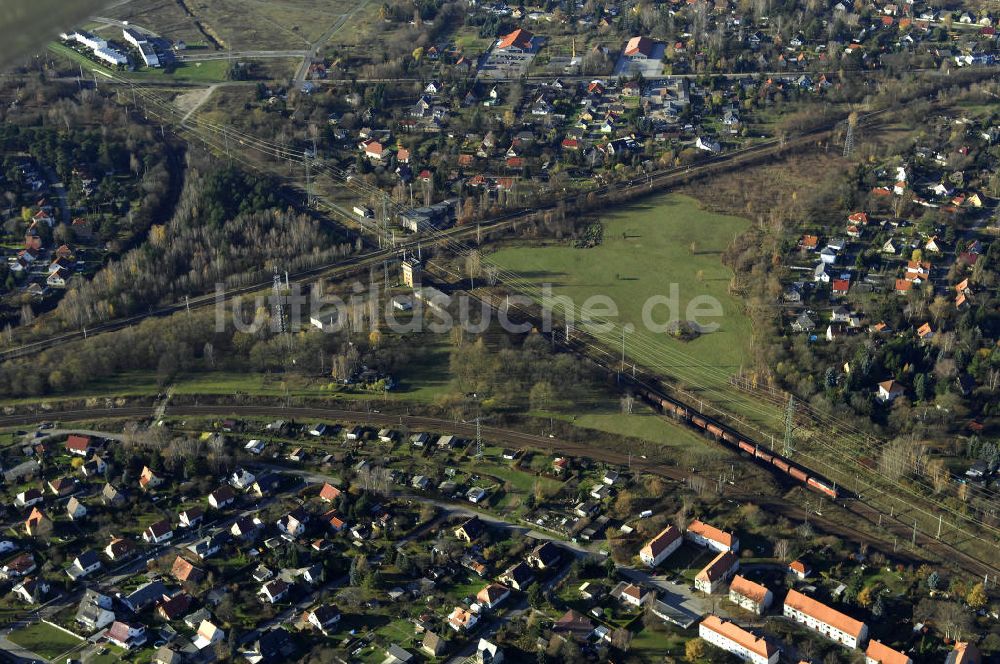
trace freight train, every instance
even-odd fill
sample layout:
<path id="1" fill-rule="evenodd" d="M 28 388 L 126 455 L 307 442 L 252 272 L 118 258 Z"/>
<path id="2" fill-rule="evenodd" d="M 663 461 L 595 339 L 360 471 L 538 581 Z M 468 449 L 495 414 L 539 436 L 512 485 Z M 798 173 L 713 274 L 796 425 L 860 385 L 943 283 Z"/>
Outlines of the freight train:
<path id="1" fill-rule="evenodd" d="M 835 484 L 800 467 L 789 460 L 749 440 L 722 424 L 683 404 L 645 386 L 637 385 L 636 390 L 638 394 L 658 411 L 685 422 L 730 447 L 743 452 L 753 457 L 760 463 L 768 465 L 813 490 L 835 500 L 841 495 Z"/>

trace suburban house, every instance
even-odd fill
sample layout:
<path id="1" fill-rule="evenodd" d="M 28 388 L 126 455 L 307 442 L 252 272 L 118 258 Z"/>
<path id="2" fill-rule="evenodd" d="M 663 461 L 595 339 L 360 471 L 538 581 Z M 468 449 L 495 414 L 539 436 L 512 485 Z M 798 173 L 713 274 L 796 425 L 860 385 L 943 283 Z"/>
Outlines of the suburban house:
<path id="1" fill-rule="evenodd" d="M 27 552 L 21 554 L 6 562 L 0 569 L 0 576 L 6 579 L 10 579 L 23 577 L 32 572 L 37 568 L 37 564 L 32 554 Z"/>
<path id="2" fill-rule="evenodd" d="M 105 555 L 112 561 L 119 560 L 128 556 L 134 549 L 134 545 L 128 540 L 121 538 L 113 538 L 104 551 Z"/>
<path id="3" fill-rule="evenodd" d="M 912 659 L 905 654 L 891 648 L 877 640 L 873 639 L 868 644 L 865 654 L 865 664 L 913 664 Z"/>
<path id="4" fill-rule="evenodd" d="M 109 629 L 106 634 L 108 641 L 126 650 L 130 650 L 138 647 L 144 644 L 146 640 L 145 626 L 140 624 L 132 624 L 121 621 L 115 621 Z"/>
<path id="5" fill-rule="evenodd" d="M 795 560 L 788 564 L 788 571 L 800 580 L 804 580 L 811 572 L 810 567 L 800 560 Z"/>
<path id="6" fill-rule="evenodd" d="M 172 526 L 168 520 L 163 519 L 152 524 L 144 530 L 142 536 L 144 541 L 153 544 L 159 544 L 170 540 L 173 536 Z"/>
<path id="7" fill-rule="evenodd" d="M 114 622 L 113 602 L 112 598 L 92 589 L 86 589 L 80 603 L 74 620 L 89 631 L 96 631 Z"/>
<path id="8" fill-rule="evenodd" d="M 699 625 L 699 636 L 707 642 L 740 658 L 753 664 L 776 664 L 779 660 L 779 650 L 764 639 L 756 636 L 733 623 L 725 621 L 714 615 L 708 615 Z"/>
<path id="9" fill-rule="evenodd" d="M 200 507 L 193 507 L 179 513 L 179 524 L 181 527 L 190 528 L 198 526 L 203 521 L 205 513 L 204 509 Z"/>
<path id="10" fill-rule="evenodd" d="M 171 569 L 171 574 L 179 583 L 197 583 L 204 578 L 204 572 L 185 559 L 177 555 Z"/>
<path id="11" fill-rule="evenodd" d="M 639 554 L 641 561 L 652 568 L 658 565 L 680 547 L 682 540 L 682 535 L 678 528 L 672 525 L 668 525 L 641 549 Z"/>
<path id="12" fill-rule="evenodd" d="M 305 530 L 305 525 L 308 520 L 308 514 L 300 508 L 293 510 L 278 520 L 276 524 L 279 530 L 284 534 L 294 538 L 303 534 Z"/>
<path id="13" fill-rule="evenodd" d="M 540 570 L 550 569 L 559 563 L 562 558 L 562 554 L 558 546 L 549 540 L 535 547 L 535 548 L 527 557 L 528 564 Z"/>
<path id="14" fill-rule="evenodd" d="M 735 575 L 731 582 L 729 592 L 729 600 L 743 608 L 761 616 L 773 601 L 773 593 L 765 586 L 750 580 L 740 575 Z"/>
<path id="15" fill-rule="evenodd" d="M 459 632 L 471 630 L 478 623 L 478 616 L 475 614 L 461 607 L 455 607 L 448 617 L 448 624 L 454 631 Z"/>
<path id="16" fill-rule="evenodd" d="M 86 507 L 74 496 L 67 501 L 66 508 L 67 514 L 70 519 L 74 521 L 79 520 L 85 517 L 87 513 Z"/>
<path id="17" fill-rule="evenodd" d="M 503 656 L 503 651 L 495 644 L 485 639 L 480 638 L 477 648 L 476 655 L 476 660 L 477 664 L 500 664 L 504 661 Z"/>
<path id="18" fill-rule="evenodd" d="M 86 551 L 75 558 L 67 571 L 68 576 L 75 581 L 101 569 L 102 563 L 96 552 L 92 551 Z"/>
<path id="19" fill-rule="evenodd" d="M 341 614 L 337 606 L 325 604 L 308 611 L 303 616 L 304 620 L 327 636 L 331 630 L 341 619 Z"/>
<path id="20" fill-rule="evenodd" d="M 263 525 L 259 518 L 246 515 L 240 515 L 234 522 L 230 529 L 230 533 L 234 536 L 245 540 L 254 539 Z"/>
<path id="21" fill-rule="evenodd" d="M 53 528 L 53 522 L 37 507 L 33 507 L 29 516 L 24 523 L 25 533 L 30 536 L 45 536 L 51 533 Z"/>
<path id="22" fill-rule="evenodd" d="M 25 579 L 14 586 L 12 592 L 20 599 L 26 603 L 31 605 L 40 604 L 48 593 L 50 588 L 49 583 L 41 579 L 31 577 Z"/>
<path id="23" fill-rule="evenodd" d="M 841 644 L 850 648 L 858 648 L 863 641 L 867 638 L 868 628 L 866 624 L 821 603 L 795 590 L 789 590 L 784 603 L 784 615 L 789 618 L 806 626 Z"/>
<path id="24" fill-rule="evenodd" d="M 943 664 L 981 664 L 981 655 L 977 648 L 974 644 L 966 642 L 957 642 L 954 649 L 948 655 Z"/>
<path id="25" fill-rule="evenodd" d="M 485 531 L 485 526 L 478 516 L 470 518 L 460 525 L 454 532 L 457 539 L 470 543 L 478 539 Z"/>
<path id="26" fill-rule="evenodd" d="M 216 509 L 221 509 L 230 505 L 235 501 L 236 494 L 231 487 L 227 485 L 223 486 L 210 493 L 208 499 L 210 506 Z"/>
<path id="27" fill-rule="evenodd" d="M 73 493 L 79 488 L 79 482 L 74 478 L 64 478 L 55 479 L 48 482 L 48 486 L 51 492 L 57 496 L 63 497 Z"/>
<path id="28" fill-rule="evenodd" d="M 71 454 L 86 457 L 92 450 L 92 438 L 88 436 L 72 434 L 67 438 L 66 445 L 67 451 Z"/>
<path id="29" fill-rule="evenodd" d="M 193 645 L 199 650 L 203 649 L 225 639 L 225 632 L 210 621 L 206 619 L 200 623 L 195 637 L 192 641 Z"/>
<path id="30" fill-rule="evenodd" d="M 43 502 L 44 500 L 44 494 L 39 488 L 32 488 L 18 493 L 15 497 L 15 506 L 22 507 L 30 507 Z"/>
<path id="31" fill-rule="evenodd" d="M 168 588 L 160 581 L 150 581 L 140 586 L 126 596 L 120 598 L 122 603 L 131 611 L 138 613 L 162 601 L 165 596 L 169 596 Z"/>
<path id="32" fill-rule="evenodd" d="M 553 624 L 552 629 L 553 633 L 567 639 L 571 639 L 583 641 L 589 638 L 594 631 L 594 624 L 585 616 L 572 609 L 570 609 L 560 618 Z"/>
<path id="33" fill-rule="evenodd" d="M 619 596 L 620 601 L 637 607 L 641 607 L 649 601 L 655 599 L 655 593 L 643 587 L 633 584 L 624 584 Z"/>
<path id="34" fill-rule="evenodd" d="M 894 380 L 881 381 L 878 385 L 877 398 L 884 403 L 892 402 L 897 398 L 905 394 L 905 389 L 901 384 Z"/>
<path id="35" fill-rule="evenodd" d="M 440 657 L 447 650 L 448 641 L 432 631 L 426 631 L 420 649 L 432 657 Z"/>
<path id="36" fill-rule="evenodd" d="M 321 489 L 319 495 L 320 499 L 327 502 L 332 502 L 338 499 L 341 495 L 341 490 L 326 482 Z"/>
<path id="37" fill-rule="evenodd" d="M 125 494 L 117 489 L 113 484 L 108 483 L 102 488 L 101 495 L 102 502 L 106 505 L 120 505 L 125 502 L 126 498 Z"/>
<path id="38" fill-rule="evenodd" d="M 488 608 L 492 609 L 498 606 L 509 597 L 510 593 L 509 589 L 502 585 L 497 583 L 490 583 L 477 593 L 477 601 L 482 605 Z"/>
<path id="39" fill-rule="evenodd" d="M 144 466 L 139 479 L 140 488 L 144 490 L 149 490 L 155 488 L 163 483 L 163 479 L 146 466 Z"/>
<path id="40" fill-rule="evenodd" d="M 719 552 L 730 551 L 734 553 L 738 551 L 739 547 L 739 539 L 732 534 L 723 531 L 699 520 L 695 520 L 688 527 L 686 533 L 687 538 L 694 543 L 714 550 Z"/>
<path id="41" fill-rule="evenodd" d="M 519 562 L 512 566 L 499 577 L 499 581 L 519 591 L 524 591 L 534 580 L 534 574 L 531 568 L 523 562 Z"/>
<path id="42" fill-rule="evenodd" d="M 238 490 L 243 491 L 252 486 L 256 480 L 256 475 L 249 471 L 243 468 L 239 468 L 232 473 L 229 479 L 229 484 L 234 488 Z"/>
<path id="43" fill-rule="evenodd" d="M 280 579 L 275 579 L 264 584 L 258 593 L 261 598 L 272 604 L 279 602 L 286 597 L 289 591 L 290 587 L 286 582 Z"/>
<path id="44" fill-rule="evenodd" d="M 723 583 L 733 576 L 739 568 L 739 561 L 731 551 L 725 551 L 720 553 L 704 568 L 698 573 L 695 579 L 695 588 L 710 595 Z"/>

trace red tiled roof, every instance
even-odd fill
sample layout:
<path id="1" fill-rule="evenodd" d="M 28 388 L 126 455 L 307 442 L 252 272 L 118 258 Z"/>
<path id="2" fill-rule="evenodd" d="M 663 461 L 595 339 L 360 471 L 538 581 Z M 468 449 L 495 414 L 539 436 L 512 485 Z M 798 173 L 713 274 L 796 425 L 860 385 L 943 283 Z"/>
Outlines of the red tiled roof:
<path id="1" fill-rule="evenodd" d="M 709 615 L 702 621 L 702 625 L 714 632 L 738 644 L 744 648 L 766 659 L 770 659 L 775 654 L 775 646 L 732 623 L 725 621 L 714 615 Z"/>
<path id="2" fill-rule="evenodd" d="M 757 603 L 761 603 L 765 600 L 768 590 L 764 585 L 754 582 L 740 575 L 736 575 L 733 579 L 730 585 L 730 590 Z"/>
<path id="3" fill-rule="evenodd" d="M 877 664 L 911 664 L 912 660 L 906 655 L 886 646 L 873 638 L 870 642 L 865 653 L 867 658 Z"/>
<path id="4" fill-rule="evenodd" d="M 733 543 L 733 535 L 696 519 L 689 525 L 687 530 L 704 538 L 718 543 L 727 547 L 731 547 Z"/>
<path id="5" fill-rule="evenodd" d="M 648 57 L 652 55 L 654 44 L 652 40 L 647 37 L 641 36 L 630 38 L 625 48 L 624 53 L 626 56 L 641 55 Z"/>
<path id="6" fill-rule="evenodd" d="M 522 49 L 527 49 L 531 47 L 531 43 L 533 36 L 530 32 L 521 28 L 519 28 L 502 37 L 497 48 L 504 49 L 514 47 Z"/>
<path id="7" fill-rule="evenodd" d="M 855 638 L 860 636 L 864 623 L 825 605 L 820 602 L 794 590 L 789 590 L 785 600 L 785 605 L 790 607 L 819 621 Z"/>

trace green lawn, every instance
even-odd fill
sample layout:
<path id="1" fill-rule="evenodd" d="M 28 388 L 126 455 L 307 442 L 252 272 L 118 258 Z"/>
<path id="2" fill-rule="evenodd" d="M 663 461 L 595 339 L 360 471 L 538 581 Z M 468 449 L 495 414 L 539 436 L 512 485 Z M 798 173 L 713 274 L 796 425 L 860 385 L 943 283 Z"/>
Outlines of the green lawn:
<path id="1" fill-rule="evenodd" d="M 226 81 L 229 63 L 226 59 L 200 62 L 180 63 L 169 73 L 163 69 L 143 69 L 135 71 L 114 71 L 84 56 L 75 50 L 61 43 L 53 42 L 48 45 L 51 51 L 82 65 L 85 69 L 120 76 L 139 81 L 149 80 L 196 82 L 217 82 Z"/>
<path id="2" fill-rule="evenodd" d="M 600 218 L 604 226 L 603 243 L 592 249 L 581 249 L 566 245 L 504 249 L 490 256 L 490 260 L 536 284 L 551 284 L 553 294 L 570 296 L 578 309 L 591 295 L 609 296 L 621 314 L 607 319 L 620 323 L 632 323 L 636 328 L 630 345 L 626 335 L 626 353 L 679 376 L 691 376 L 719 385 L 719 376 L 687 365 L 683 360 L 666 356 L 674 350 L 709 361 L 712 367 L 728 373 L 737 370 L 747 355 L 750 327 L 738 301 L 727 293 L 732 272 L 721 263 L 720 255 L 735 235 L 746 228 L 747 221 L 702 210 L 694 199 L 678 195 L 667 195 L 622 208 Z M 678 318 L 686 321 L 688 304 L 697 296 L 711 296 L 720 302 L 723 314 L 719 319 L 703 318 L 702 323 L 718 323 L 721 328 L 687 343 L 645 328 L 642 315 L 643 305 L 654 296 L 671 296 L 671 285 L 676 285 Z M 652 318 L 658 323 L 666 319 L 667 307 L 655 307 Z M 621 346 L 620 330 L 603 336 Z M 689 248 L 695 242 L 695 254 Z"/>
<path id="3" fill-rule="evenodd" d="M 570 297 L 579 329 L 582 320 L 615 322 L 614 330 L 591 334 L 616 357 L 622 350 L 622 326 L 635 328 L 625 334 L 626 355 L 639 364 L 666 375 L 732 410 L 753 415 L 759 404 L 751 404 L 728 386 L 728 378 L 739 371 L 749 356 L 751 329 L 739 299 L 729 294 L 732 271 L 721 263 L 721 253 L 749 223 L 744 219 L 716 214 L 702 209 L 694 198 L 670 193 L 626 206 L 599 217 L 603 225 L 603 242 L 595 248 L 577 248 L 567 243 L 544 246 L 518 246 L 499 250 L 487 259 L 516 274 L 539 301 L 543 286 L 549 283 L 552 297 Z M 669 319 L 688 320 L 718 327 L 689 341 L 678 340 L 661 329 Z M 612 312 L 591 305 L 590 315 L 582 315 L 585 301 L 595 296 L 606 296 L 613 304 Z M 714 316 L 703 303 L 716 301 L 722 316 Z M 556 302 L 553 318 L 560 322 L 565 306 Z M 662 327 L 658 330 L 643 323 L 643 307 L 647 307 L 649 322 Z M 780 422 L 780 412 L 774 412 L 775 422 Z M 772 413 L 756 414 L 770 420 Z"/>
<path id="4" fill-rule="evenodd" d="M 11 633 L 8 638 L 16 644 L 46 659 L 53 659 L 83 643 L 83 640 L 69 634 L 44 623 L 39 622 Z"/>

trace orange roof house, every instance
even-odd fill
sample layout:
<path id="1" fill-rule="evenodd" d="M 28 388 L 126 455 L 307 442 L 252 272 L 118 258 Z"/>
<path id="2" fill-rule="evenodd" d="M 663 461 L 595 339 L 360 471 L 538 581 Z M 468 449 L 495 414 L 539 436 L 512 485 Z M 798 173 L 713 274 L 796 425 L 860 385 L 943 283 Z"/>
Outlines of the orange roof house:
<path id="1" fill-rule="evenodd" d="M 33 507 L 31 512 L 26 520 L 24 524 L 26 535 L 33 536 L 43 535 L 51 532 L 53 524 L 51 520 L 37 507 Z"/>
<path id="2" fill-rule="evenodd" d="M 323 501 L 331 502 L 339 498 L 341 494 L 341 490 L 326 482 L 321 489 L 319 496 Z"/>
<path id="3" fill-rule="evenodd" d="M 708 615 L 699 626 L 699 636 L 710 643 L 730 652 L 744 651 L 756 655 L 751 661 L 767 661 L 776 660 L 777 650 L 774 645 L 731 622 L 725 621 L 715 615 Z"/>
<path id="4" fill-rule="evenodd" d="M 739 541 L 735 536 L 703 522 L 699 520 L 695 520 L 687 528 L 687 536 L 694 542 L 703 546 L 708 546 L 718 551 L 730 550 L 735 551 L 739 549 Z"/>
<path id="5" fill-rule="evenodd" d="M 821 632 L 829 638 L 849 647 L 856 648 L 867 636 L 868 629 L 866 624 L 828 606 L 795 590 L 789 590 L 784 603 L 784 615 L 810 628 Z"/>
<path id="6" fill-rule="evenodd" d="M 773 595 L 767 587 L 737 574 L 732 579 L 729 590 L 729 599 L 746 609 L 751 610 L 759 614 L 763 612 L 771 602 Z"/>
<path id="7" fill-rule="evenodd" d="M 912 664 L 912 659 L 908 656 L 887 646 L 872 638 L 866 650 L 866 661 L 875 664 Z"/>

